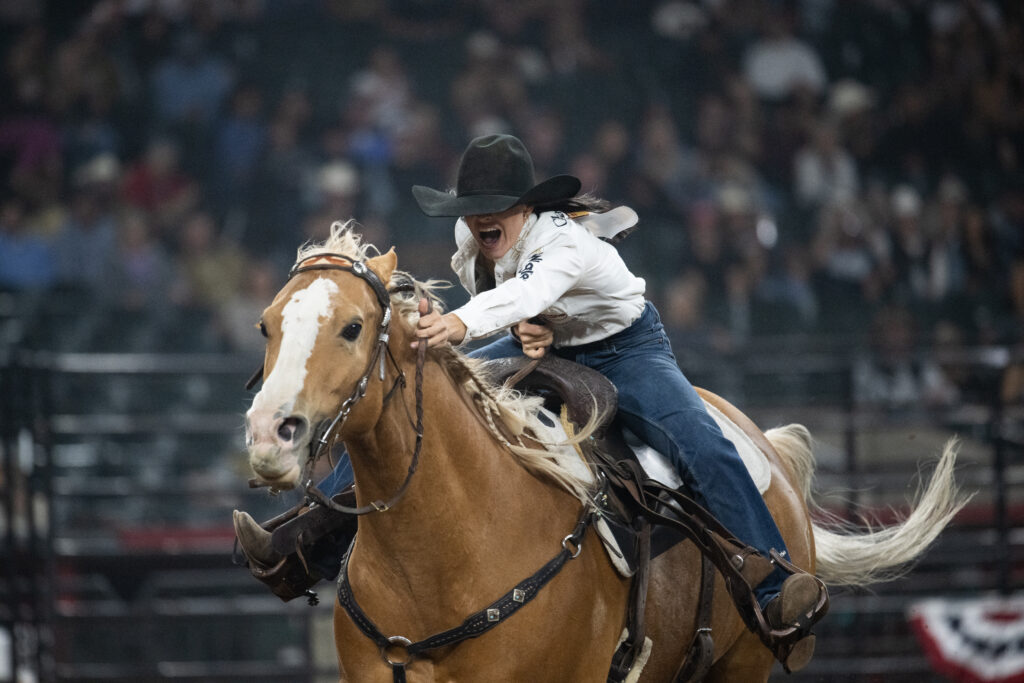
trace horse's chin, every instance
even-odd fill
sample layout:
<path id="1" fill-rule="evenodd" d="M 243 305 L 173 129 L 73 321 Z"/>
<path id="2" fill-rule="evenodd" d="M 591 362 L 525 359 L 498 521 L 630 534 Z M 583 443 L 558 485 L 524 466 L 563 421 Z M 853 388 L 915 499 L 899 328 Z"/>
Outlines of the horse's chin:
<path id="1" fill-rule="evenodd" d="M 300 469 L 298 465 L 295 465 L 285 473 L 277 477 L 266 477 L 258 475 L 260 481 L 275 489 L 282 490 L 289 490 L 294 488 L 299 484 Z"/>
<path id="2" fill-rule="evenodd" d="M 286 490 L 294 488 L 298 485 L 301 471 L 298 460 L 294 455 L 278 451 L 273 457 L 267 457 L 267 453 L 261 453 L 253 449 L 250 453 L 250 465 L 260 484 L 281 490 Z M 291 463 L 286 467 L 281 466 L 286 463 Z"/>

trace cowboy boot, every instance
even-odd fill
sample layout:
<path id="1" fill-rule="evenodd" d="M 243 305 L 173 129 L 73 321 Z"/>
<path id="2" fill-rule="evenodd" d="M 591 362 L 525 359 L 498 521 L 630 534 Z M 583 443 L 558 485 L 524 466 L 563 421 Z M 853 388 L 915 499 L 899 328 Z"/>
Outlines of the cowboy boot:
<path id="1" fill-rule="evenodd" d="M 725 538 L 714 532 L 709 532 L 709 537 L 725 554 L 748 588 L 732 590 L 737 584 L 726 583 L 735 604 L 750 627 L 790 673 L 804 668 L 814 654 L 815 636 L 810 631 L 812 626 L 825 616 L 829 605 L 827 589 L 820 580 L 791 563 L 773 549 L 767 558 L 753 548 Z M 777 596 L 761 610 L 752 599 L 752 590 L 778 569 L 791 574 L 784 581 Z"/>
<path id="2" fill-rule="evenodd" d="M 795 672 L 805 667 L 813 656 L 816 639 L 810 628 L 827 614 L 829 606 L 828 592 L 823 582 L 786 561 L 773 551 L 772 557 L 776 564 L 790 573 L 781 586 L 780 593 L 766 605 L 762 612 L 769 631 L 770 647 L 787 672 Z"/>
<path id="3" fill-rule="evenodd" d="M 285 602 L 304 595 L 315 605 L 316 595 L 311 589 L 320 580 L 333 578 L 337 575 L 342 557 L 350 545 L 356 530 L 356 518 L 313 504 L 299 507 L 260 525 L 246 512 L 234 511 L 234 525 L 238 542 L 253 576 L 270 587 L 271 591 Z M 334 500 L 342 505 L 351 506 L 355 504 L 354 492 L 351 488 L 335 496 Z"/>

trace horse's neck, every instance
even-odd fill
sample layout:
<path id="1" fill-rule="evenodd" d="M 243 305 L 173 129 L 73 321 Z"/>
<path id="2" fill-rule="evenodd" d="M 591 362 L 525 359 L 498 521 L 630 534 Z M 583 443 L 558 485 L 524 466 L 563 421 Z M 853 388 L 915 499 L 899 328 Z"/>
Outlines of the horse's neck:
<path id="1" fill-rule="evenodd" d="M 523 543 L 534 545 L 539 531 L 552 530 L 552 542 L 542 554 L 553 554 L 559 539 L 569 531 L 579 505 L 570 495 L 530 475 L 490 433 L 463 395 L 437 365 L 429 361 L 424 371 L 424 437 L 419 466 L 404 497 L 390 511 L 362 516 L 352 563 L 360 561 L 373 567 L 372 571 L 391 575 L 392 581 L 422 589 L 458 577 L 460 568 L 523 562 Z M 369 435 L 349 441 L 360 504 L 390 497 L 405 478 L 416 439 L 408 416 L 416 414 L 411 390 L 404 393 L 405 406 L 396 394 Z M 526 564 L 538 561 L 525 552 Z"/>

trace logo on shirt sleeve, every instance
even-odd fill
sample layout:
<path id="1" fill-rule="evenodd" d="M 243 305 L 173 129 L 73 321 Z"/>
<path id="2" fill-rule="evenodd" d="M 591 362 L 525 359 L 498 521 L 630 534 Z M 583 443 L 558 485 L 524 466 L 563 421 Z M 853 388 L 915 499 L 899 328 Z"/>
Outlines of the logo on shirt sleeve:
<path id="1" fill-rule="evenodd" d="M 528 257 L 527 262 L 522 266 L 518 272 L 518 277 L 524 280 L 529 279 L 534 269 L 534 265 L 542 260 L 542 254 L 538 252 Z"/>

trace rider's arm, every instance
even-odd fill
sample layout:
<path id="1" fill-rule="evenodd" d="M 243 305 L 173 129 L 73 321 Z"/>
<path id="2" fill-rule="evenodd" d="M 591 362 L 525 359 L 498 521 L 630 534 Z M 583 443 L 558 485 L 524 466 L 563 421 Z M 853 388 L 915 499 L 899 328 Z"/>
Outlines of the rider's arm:
<path id="1" fill-rule="evenodd" d="M 579 250 L 568 234 L 562 233 L 538 249 L 524 255 L 520 258 L 515 276 L 492 289 L 476 295 L 465 305 L 451 312 L 466 325 L 465 340 L 485 337 L 537 315 L 549 308 L 578 283 L 585 266 Z"/>

